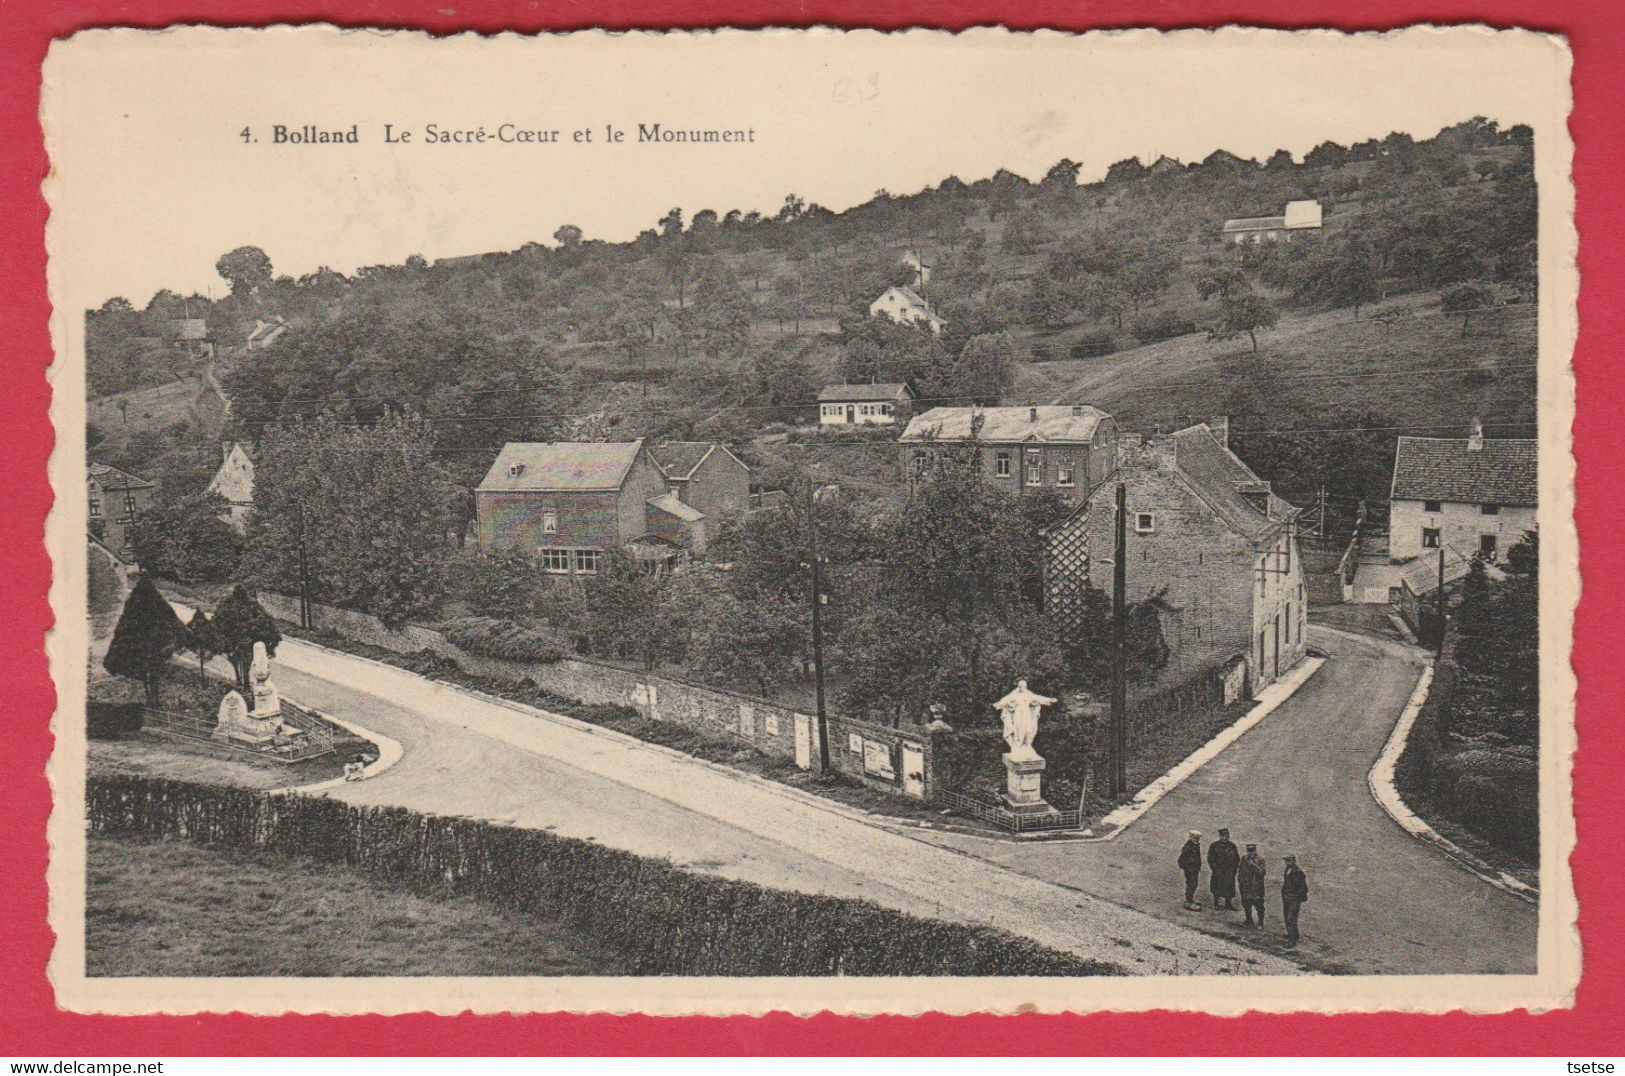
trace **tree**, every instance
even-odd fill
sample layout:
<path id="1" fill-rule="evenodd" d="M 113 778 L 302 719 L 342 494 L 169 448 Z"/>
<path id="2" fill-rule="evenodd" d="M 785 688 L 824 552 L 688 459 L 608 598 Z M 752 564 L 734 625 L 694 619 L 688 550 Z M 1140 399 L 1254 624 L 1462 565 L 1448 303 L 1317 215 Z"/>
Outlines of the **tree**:
<path id="1" fill-rule="evenodd" d="M 1382 292 L 1375 253 L 1363 242 L 1350 241 L 1334 252 L 1314 263 L 1304 278 L 1298 290 L 1302 297 L 1324 302 L 1334 306 L 1352 308 L 1354 320 L 1358 321 L 1360 308 L 1381 298 Z"/>
<path id="2" fill-rule="evenodd" d="M 1279 321 L 1279 312 L 1266 295 L 1251 289 L 1230 294 L 1221 300 L 1220 319 L 1209 331 L 1210 339 L 1221 340 L 1230 339 L 1243 333 L 1250 337 L 1253 355 L 1258 353 L 1257 330 L 1274 327 Z"/>
<path id="3" fill-rule="evenodd" d="M 667 214 L 661 217 L 657 223 L 660 230 L 661 238 L 668 239 L 680 236 L 683 232 L 684 222 L 683 212 L 680 207 L 672 207 Z"/>
<path id="4" fill-rule="evenodd" d="M 157 576 L 191 582 L 223 582 L 232 577 L 238 569 L 243 543 L 241 537 L 223 518 L 228 506 L 220 496 L 208 492 L 189 495 L 176 500 L 160 499 L 143 513 L 141 525 L 136 532 L 136 552 L 144 570 Z"/>
<path id="5" fill-rule="evenodd" d="M 1054 192 L 1063 192 L 1070 191 L 1076 187 L 1082 165 L 1068 158 L 1063 158 L 1047 171 L 1040 184 L 1041 188 Z"/>
<path id="6" fill-rule="evenodd" d="M 143 575 L 127 598 L 102 663 L 110 673 L 138 680 L 143 684 L 148 706 L 157 706 L 163 676 L 173 655 L 184 645 L 185 635 L 184 627 L 168 601 L 158 592 L 150 577 Z"/>
<path id="7" fill-rule="evenodd" d="M 1441 306 L 1445 313 L 1462 315 L 1462 324 L 1459 336 L 1464 338 L 1467 334 L 1472 316 L 1476 313 L 1494 306 L 1497 298 L 1494 289 L 1487 285 L 1475 283 L 1463 283 L 1446 290 L 1441 297 Z"/>
<path id="8" fill-rule="evenodd" d="M 243 246 L 235 249 L 221 256 L 217 261 L 215 267 L 218 274 L 229 282 L 234 297 L 246 297 L 271 282 L 273 275 L 272 262 L 262 249 L 252 246 Z"/>
<path id="9" fill-rule="evenodd" d="M 210 640 L 216 652 L 226 656 L 234 667 L 239 690 L 246 694 L 251 691 L 250 677 L 255 643 L 263 643 L 269 656 L 274 656 L 281 634 L 273 619 L 243 585 L 238 584 L 218 606 L 210 624 Z"/>
<path id="10" fill-rule="evenodd" d="M 584 232 L 580 227 L 569 224 L 563 224 L 553 234 L 553 238 L 561 250 L 576 250 L 582 243 Z"/>
<path id="11" fill-rule="evenodd" d="M 206 668 L 209 658 L 224 650 L 218 634 L 208 616 L 202 609 L 197 609 L 185 628 L 185 648 L 191 650 L 198 658 L 199 685 L 206 684 Z"/>

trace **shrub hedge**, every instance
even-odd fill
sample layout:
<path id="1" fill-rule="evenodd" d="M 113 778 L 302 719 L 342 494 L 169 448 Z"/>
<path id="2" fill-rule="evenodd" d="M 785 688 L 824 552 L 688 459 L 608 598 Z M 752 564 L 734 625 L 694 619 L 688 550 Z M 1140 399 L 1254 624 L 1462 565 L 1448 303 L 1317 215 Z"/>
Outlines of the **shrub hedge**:
<path id="1" fill-rule="evenodd" d="M 267 794 L 241 788 L 124 775 L 91 777 L 86 786 L 90 833 L 105 836 L 134 835 L 258 849 L 339 865 L 402 886 L 471 896 L 512 911 L 557 917 L 621 953 L 637 974 L 750 976 L 754 975 L 1091 976 L 1124 974 L 1120 967 L 1063 953 L 996 929 L 922 919 L 859 900 L 795 893 L 678 869 L 661 861 L 550 833 L 458 818 L 429 816 L 398 808 L 359 807 L 327 798 Z"/>
<path id="2" fill-rule="evenodd" d="M 143 709 L 139 703 L 115 703 L 91 700 L 87 704 L 87 736 L 92 739 L 114 739 L 138 732 L 142 729 L 144 721 Z"/>
<path id="3" fill-rule="evenodd" d="M 526 627 L 511 620 L 478 616 L 472 616 L 451 621 L 443 626 L 443 632 L 448 640 L 463 650 L 486 656 L 526 662 L 554 663 L 566 656 L 564 649 L 552 636 Z"/>
<path id="4" fill-rule="evenodd" d="M 1095 358 L 1107 355 L 1116 350 L 1115 336 L 1109 332 L 1102 331 L 1085 333 L 1074 340 L 1069 349 L 1069 357 L 1073 359 Z"/>

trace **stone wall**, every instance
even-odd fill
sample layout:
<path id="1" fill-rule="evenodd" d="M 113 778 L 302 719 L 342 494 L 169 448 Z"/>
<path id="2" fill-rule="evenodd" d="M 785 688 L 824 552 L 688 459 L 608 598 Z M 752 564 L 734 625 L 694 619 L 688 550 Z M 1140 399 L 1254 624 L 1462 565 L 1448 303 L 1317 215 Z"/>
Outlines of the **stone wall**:
<path id="1" fill-rule="evenodd" d="M 934 764 L 934 736 L 928 729 L 918 726 L 894 727 L 846 718 L 828 717 L 831 769 L 887 791 L 917 799 L 931 800 L 938 786 Z"/>

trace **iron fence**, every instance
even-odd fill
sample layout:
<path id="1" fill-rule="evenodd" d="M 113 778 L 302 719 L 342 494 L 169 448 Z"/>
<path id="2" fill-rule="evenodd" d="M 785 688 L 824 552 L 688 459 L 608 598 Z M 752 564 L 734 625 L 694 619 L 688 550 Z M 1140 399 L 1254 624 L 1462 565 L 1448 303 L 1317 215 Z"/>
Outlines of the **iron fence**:
<path id="1" fill-rule="evenodd" d="M 935 798 L 945 806 L 957 812 L 988 823 L 1010 832 L 1021 832 L 1080 828 L 1084 816 L 1080 810 L 1062 810 L 1044 814 L 1028 814 L 1016 812 L 951 790 L 939 789 Z"/>
<path id="2" fill-rule="evenodd" d="M 221 747 L 240 753 L 284 763 L 300 762 L 332 753 L 335 749 L 335 734 L 332 727 L 314 715 L 283 701 L 279 718 L 289 730 L 260 745 L 252 745 L 214 737 L 217 720 L 204 713 L 177 713 L 143 705 L 143 726 L 152 730 Z"/>

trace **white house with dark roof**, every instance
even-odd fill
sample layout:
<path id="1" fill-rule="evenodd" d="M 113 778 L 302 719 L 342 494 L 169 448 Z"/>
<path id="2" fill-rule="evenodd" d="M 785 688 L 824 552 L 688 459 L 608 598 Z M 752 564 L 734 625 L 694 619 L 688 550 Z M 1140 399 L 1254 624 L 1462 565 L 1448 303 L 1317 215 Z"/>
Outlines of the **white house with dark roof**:
<path id="1" fill-rule="evenodd" d="M 911 483 L 953 462 L 970 459 L 987 479 L 1017 494 L 1049 488 L 1080 500 L 1107 476 L 1116 459 L 1117 426 L 1111 415 L 1089 405 L 1029 406 L 995 407 L 934 407 L 912 418 L 899 440 L 905 476 Z"/>
<path id="2" fill-rule="evenodd" d="M 239 535 L 246 531 L 247 522 L 253 508 L 254 464 L 248 446 L 240 442 L 228 442 L 223 445 L 223 461 L 207 488 L 208 493 L 221 497 L 227 503 L 223 518 Z"/>
<path id="3" fill-rule="evenodd" d="M 947 322 L 932 310 L 929 303 L 912 288 L 905 286 L 894 286 L 889 288 L 870 304 L 870 317 L 887 317 L 899 323 L 923 325 L 939 335 Z"/>
<path id="4" fill-rule="evenodd" d="M 1467 559 L 1479 555 L 1492 562 L 1537 526 L 1538 506 L 1537 442 L 1533 439 L 1486 439 L 1477 421 L 1467 438 L 1399 437 L 1390 496 L 1389 558 L 1399 563 L 1446 547 Z"/>
<path id="5" fill-rule="evenodd" d="M 1323 226 L 1323 213 L 1319 200 L 1296 200 L 1286 204 L 1281 216 L 1230 219 L 1223 222 L 1222 233 L 1224 240 L 1236 244 L 1284 241 L 1306 234 L 1319 234 Z"/>
<path id="6" fill-rule="evenodd" d="M 818 393 L 820 425 L 893 425 L 900 415 L 905 417 L 915 396 L 905 383 L 878 383 L 874 384 L 834 384 L 826 386 Z"/>

